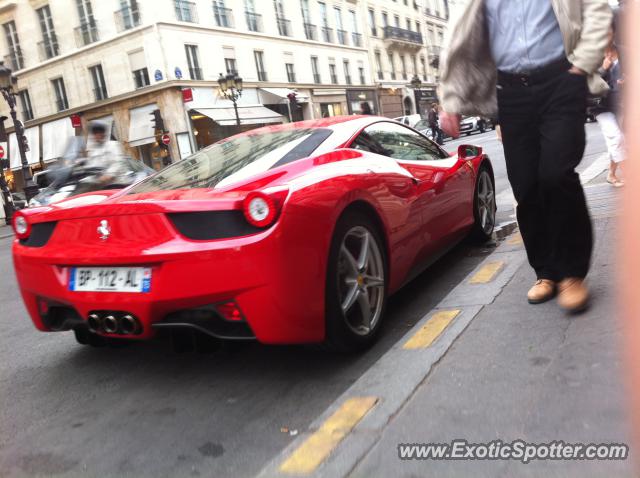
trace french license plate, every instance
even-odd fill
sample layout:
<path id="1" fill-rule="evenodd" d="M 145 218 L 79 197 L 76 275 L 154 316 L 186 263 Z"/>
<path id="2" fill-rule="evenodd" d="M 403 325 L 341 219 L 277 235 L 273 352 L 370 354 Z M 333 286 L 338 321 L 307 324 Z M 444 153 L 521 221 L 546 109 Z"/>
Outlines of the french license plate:
<path id="1" fill-rule="evenodd" d="M 145 293 L 150 291 L 151 281 L 151 268 L 139 267 L 73 267 L 70 269 L 69 282 L 69 290 L 73 291 L 104 292 L 132 292 Z"/>

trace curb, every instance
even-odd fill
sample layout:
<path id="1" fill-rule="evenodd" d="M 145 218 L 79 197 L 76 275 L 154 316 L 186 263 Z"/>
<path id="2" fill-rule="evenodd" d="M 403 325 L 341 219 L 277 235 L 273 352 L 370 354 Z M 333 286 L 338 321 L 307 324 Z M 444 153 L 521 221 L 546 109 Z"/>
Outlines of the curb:
<path id="1" fill-rule="evenodd" d="M 526 260 L 520 234 L 515 232 L 488 256 L 436 306 L 419 321 L 310 425 L 308 429 L 266 465 L 257 476 L 261 478 L 301 476 L 312 477 L 343 477 L 349 475 L 380 438 L 386 426 L 397 415 L 427 377 L 432 369 L 482 309 L 495 300 Z M 348 415 L 349 405 L 359 401 L 371 405 L 360 414 L 351 418 L 352 422 L 341 422 L 342 428 L 335 428 L 336 416 Z M 334 440 L 322 440 L 333 433 Z"/>

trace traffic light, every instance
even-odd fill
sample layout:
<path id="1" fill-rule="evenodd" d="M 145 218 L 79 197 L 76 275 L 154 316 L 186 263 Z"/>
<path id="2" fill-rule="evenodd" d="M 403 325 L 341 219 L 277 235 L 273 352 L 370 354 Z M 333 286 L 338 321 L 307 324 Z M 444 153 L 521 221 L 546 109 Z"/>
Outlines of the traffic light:
<path id="1" fill-rule="evenodd" d="M 161 114 L 160 110 L 159 109 L 155 109 L 151 114 L 153 118 L 152 119 L 152 124 L 156 133 L 156 135 L 159 131 L 161 133 L 165 131 L 164 124 Z"/>

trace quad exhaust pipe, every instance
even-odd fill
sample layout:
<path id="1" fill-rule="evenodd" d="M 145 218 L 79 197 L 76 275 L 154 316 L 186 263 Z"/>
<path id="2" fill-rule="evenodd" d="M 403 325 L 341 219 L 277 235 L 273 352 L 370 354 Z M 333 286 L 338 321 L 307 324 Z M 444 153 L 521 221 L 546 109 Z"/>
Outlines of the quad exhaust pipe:
<path id="1" fill-rule="evenodd" d="M 97 312 L 89 315 L 87 319 L 87 325 L 90 332 L 97 333 L 117 334 L 126 335 L 137 335 L 142 331 L 142 327 L 140 321 L 132 315 L 128 314 L 121 315 L 116 313 L 106 313 L 102 314 Z"/>

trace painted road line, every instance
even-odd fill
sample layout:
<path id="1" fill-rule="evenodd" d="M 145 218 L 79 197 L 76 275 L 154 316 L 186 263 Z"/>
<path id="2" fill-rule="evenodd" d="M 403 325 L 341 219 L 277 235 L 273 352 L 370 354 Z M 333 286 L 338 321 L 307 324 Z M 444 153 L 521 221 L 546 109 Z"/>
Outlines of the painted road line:
<path id="1" fill-rule="evenodd" d="M 410 350 L 425 348 L 431 345 L 440 335 L 455 317 L 459 315 L 461 309 L 457 309 L 453 310 L 441 311 L 435 313 L 427 323 L 421 328 L 404 344 L 403 349 Z"/>
<path id="2" fill-rule="evenodd" d="M 342 406 L 325 421 L 322 426 L 298 447 L 281 465 L 279 469 L 282 473 L 297 475 L 307 475 L 315 471 L 318 467 L 353 428 L 375 405 L 379 399 L 375 397 L 354 397 L 345 401 Z"/>
<path id="3" fill-rule="evenodd" d="M 480 269 L 477 273 L 473 275 L 469 281 L 470 284 L 485 284 L 492 281 L 496 276 L 503 268 L 506 262 L 503 261 L 491 261 L 493 262 L 488 262 L 480 268 Z"/>

